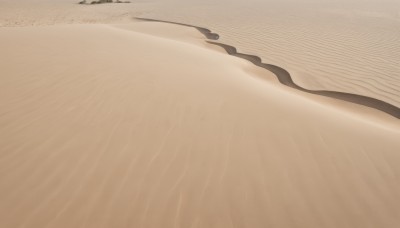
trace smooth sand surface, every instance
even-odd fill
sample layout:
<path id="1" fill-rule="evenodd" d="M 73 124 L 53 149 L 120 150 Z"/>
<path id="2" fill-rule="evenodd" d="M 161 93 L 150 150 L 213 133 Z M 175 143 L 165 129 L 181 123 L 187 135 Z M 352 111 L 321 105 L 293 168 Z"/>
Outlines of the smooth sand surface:
<path id="1" fill-rule="evenodd" d="M 398 119 L 374 109 L 319 96 L 306 94 L 281 85 L 273 74 L 242 59 L 227 55 L 223 49 L 206 43 L 202 34 L 192 28 L 153 22 L 132 22 L 128 24 L 94 24 L 2 27 L 0 35 L 0 227 L 23 228 L 84 227 L 88 228 L 131 227 L 183 227 L 240 227 L 307 228 L 311 227 L 394 228 L 400 226 L 400 124 Z"/>

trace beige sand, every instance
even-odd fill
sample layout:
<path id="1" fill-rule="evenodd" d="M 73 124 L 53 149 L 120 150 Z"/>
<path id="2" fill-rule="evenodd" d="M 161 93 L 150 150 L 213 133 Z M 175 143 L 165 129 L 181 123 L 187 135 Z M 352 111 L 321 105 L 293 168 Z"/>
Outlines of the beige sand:
<path id="1" fill-rule="evenodd" d="M 217 0 L 146 0 L 134 1 L 130 4 L 119 4 L 92 6 L 87 7 L 76 4 L 77 0 L 0 0 L 0 26 L 15 26 L 82 23 L 117 23 L 129 21 L 133 17 L 141 17 L 180 22 L 209 28 L 221 35 L 221 41 L 238 48 L 240 52 L 260 56 L 265 62 L 279 66 L 290 72 L 296 83 L 305 88 L 315 90 L 331 90 L 357 94 L 375 98 L 400 107 L 400 26 L 400 1 L 396 0 Z"/>
<path id="2" fill-rule="evenodd" d="M 400 226 L 400 140 L 400 125 L 398 120 L 379 111 L 326 98 L 304 94 L 279 85 L 273 75 L 241 59 L 227 55 L 223 50 L 206 44 L 202 35 L 192 28 L 160 23 L 137 22 L 123 25 L 75 25 L 33 26 L 0 28 L 0 227 L 24 227 L 28 228 L 79 227 L 96 228 L 107 227 L 270 227 L 277 228 L 342 227 L 357 228 L 374 227 L 395 228 Z"/>
<path id="3" fill-rule="evenodd" d="M 218 0 L 155 0 L 157 6 L 140 7 L 140 9 L 152 9 L 140 16 L 142 17 L 181 22 L 207 27 L 219 33 L 223 42 L 238 47 L 241 52 L 261 56 L 265 62 L 277 65 L 289 71 L 297 83 L 306 88 L 316 90 L 332 90 L 358 94 L 373 97 L 400 107 L 400 29 L 400 1 L 396 0 Z"/>

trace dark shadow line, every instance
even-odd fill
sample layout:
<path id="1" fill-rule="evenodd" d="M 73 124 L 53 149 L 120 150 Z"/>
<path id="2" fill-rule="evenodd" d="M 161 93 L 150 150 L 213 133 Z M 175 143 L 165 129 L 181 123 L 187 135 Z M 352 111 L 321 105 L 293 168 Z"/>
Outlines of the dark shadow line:
<path id="1" fill-rule="evenodd" d="M 275 74 L 280 83 L 289 87 L 305 92 L 312 94 L 338 99 L 349 102 L 354 103 L 376 109 L 382 111 L 399 119 L 400 119 L 400 108 L 381 100 L 374 98 L 361 95 L 343 92 L 323 90 L 310 90 L 302 87 L 293 82 L 292 78 L 288 71 L 278 66 L 273 65 L 269 64 L 263 63 L 260 57 L 237 52 L 237 49 L 234 47 L 226 44 L 210 41 L 206 41 L 209 43 L 221 47 L 230 55 L 238 57 L 246 60 Z M 219 35 L 210 31 L 210 30 L 205 28 L 181 23 L 159 20 L 143 18 L 136 18 L 136 19 L 144 21 L 160 22 L 174 24 L 194 28 L 201 32 L 207 39 L 214 40 L 219 40 Z"/>

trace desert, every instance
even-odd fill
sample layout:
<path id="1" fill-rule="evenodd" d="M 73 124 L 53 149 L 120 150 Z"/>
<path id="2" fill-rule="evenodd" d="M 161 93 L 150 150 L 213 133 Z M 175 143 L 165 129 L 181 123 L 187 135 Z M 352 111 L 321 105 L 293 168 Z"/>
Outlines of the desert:
<path id="1" fill-rule="evenodd" d="M 400 103 L 398 40 L 399 10 L 397 1 L 380 4 L 373 0 L 361 5 L 360 0 L 344 1 L 327 1 L 305 0 L 301 6 L 293 7 L 292 0 L 278 1 L 194 1 L 171 0 L 165 1 L 132 1 L 124 4 L 82 4 L 73 0 L 0 0 L 0 227 L 11 228 L 137 228 L 220 227 L 279 228 L 395 228 L 400 226 Z M 351 18 L 350 22 L 338 28 L 344 18 Z M 325 25 L 324 40 L 318 32 Z"/>

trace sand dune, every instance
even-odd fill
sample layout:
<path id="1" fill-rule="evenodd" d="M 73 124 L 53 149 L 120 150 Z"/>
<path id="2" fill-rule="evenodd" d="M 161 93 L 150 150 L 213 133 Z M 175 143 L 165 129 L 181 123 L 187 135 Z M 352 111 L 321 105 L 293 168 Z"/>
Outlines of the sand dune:
<path id="1" fill-rule="evenodd" d="M 257 50 L 263 61 L 286 69 L 300 86 L 307 84 L 313 89 L 348 88 L 352 93 L 370 82 L 354 82 L 354 78 L 348 78 L 349 84 L 329 78 L 299 82 L 297 70 L 306 70 L 312 64 L 328 64 L 327 59 L 317 54 L 311 58 L 296 60 L 301 54 L 281 48 L 299 37 L 302 26 L 269 30 L 268 37 L 255 21 L 242 20 L 242 32 L 259 31 L 259 36 L 233 38 L 239 30 L 226 24 L 229 19 L 235 24 L 238 11 L 230 10 L 232 17 L 216 20 L 221 11 L 217 6 L 227 1 L 204 1 L 200 4 L 184 3 L 178 7 L 173 0 L 163 3 L 143 1 L 120 5 L 78 6 L 73 0 L 0 0 L 0 227 L 13 228 L 103 228 L 117 227 L 176 228 L 180 227 L 319 228 L 396 228 L 400 226 L 400 122 L 395 116 L 366 106 L 299 91 L 281 84 L 279 74 L 253 65 L 261 61 L 251 50 Z M 385 88 L 387 81 L 396 89 L 397 77 L 386 81 L 385 74 L 373 79 L 379 82 L 367 95 L 395 105 L 397 93 Z M 152 17 L 203 26 L 219 33 L 222 42 L 234 46 L 217 46 L 209 43 L 200 32 L 215 39 L 218 35 L 202 27 L 199 31 L 191 27 L 155 22 L 136 22 L 133 17 Z M 383 52 L 382 63 L 372 65 L 364 72 L 374 72 L 395 62 L 396 52 L 391 59 Z M 388 39 L 381 46 L 391 43 L 396 51 L 395 36 L 381 34 Z M 341 64 L 341 60 L 321 69 L 328 75 L 330 70 Z M 310 41 L 300 40 L 306 47 L 319 36 L 306 34 Z M 243 4 L 243 13 L 253 12 L 254 6 Z M 267 56 L 265 46 L 254 45 L 270 39 Z M 351 50 L 343 51 L 344 60 L 348 61 Z M 294 36 L 283 33 L 284 29 L 293 29 Z M 334 48 L 321 41 L 317 46 Z M 354 63 L 354 76 L 361 65 Z M 291 15 L 277 18 L 292 21 Z M 227 55 L 226 50 L 244 59 Z M 383 96 L 376 96 L 378 90 L 385 91 Z M 350 72 L 345 63 L 342 72 Z M 330 80 L 337 85 L 323 84 Z"/>
<path id="2" fill-rule="evenodd" d="M 272 73 L 258 71 L 252 63 L 225 54 L 223 49 L 219 50 L 207 46 L 202 35 L 192 28 L 152 22 L 141 22 L 128 25 L 73 25 L 14 28 L 0 28 L 0 41 L 4 55 L 0 55 L 1 76 L 0 91 L 0 163 L 0 227 L 254 227 L 395 227 L 400 224 L 398 206 L 400 197 L 399 168 L 400 129 L 398 120 L 365 107 L 357 106 L 362 111 L 368 110 L 381 118 L 381 122 L 330 104 L 330 99 L 300 93 L 277 84 Z M 175 34 L 187 34 L 176 40 Z"/>
<path id="3" fill-rule="evenodd" d="M 336 91 L 318 90 L 312 90 L 306 89 L 296 84 L 293 80 L 289 72 L 281 67 L 265 63 L 263 63 L 261 57 L 242 53 L 238 52 L 236 48 L 230 45 L 225 44 L 217 42 L 208 41 L 208 43 L 219 46 L 225 49 L 228 54 L 234 56 L 247 60 L 251 62 L 255 65 L 265 69 L 275 74 L 279 81 L 283 84 L 290 87 L 304 92 L 325 96 L 342 100 L 354 103 L 359 104 L 379 110 L 387 113 L 399 119 L 400 117 L 400 108 L 380 100 L 370 97 L 349 93 L 340 92 Z M 135 18 L 135 19 L 143 21 L 161 22 L 165 23 L 174 24 L 180 25 L 188 27 L 192 27 L 198 30 L 210 40 L 219 40 L 219 35 L 210 31 L 209 29 L 204 28 L 181 23 L 158 20 L 145 18 Z"/>
<path id="4" fill-rule="evenodd" d="M 264 62 L 284 68 L 289 72 L 296 84 L 309 90 L 324 90 L 355 94 L 373 98 L 400 107 L 400 78 L 400 30 L 400 2 L 396 0 L 357 0 L 262 0 L 183 0 L 148 0 L 134 1 L 130 4 L 122 4 L 87 6 L 78 5 L 76 0 L 0 0 L 0 26 L 23 26 L 60 24 L 121 23 L 129 22 L 134 17 L 150 18 L 185 23 L 208 28 L 221 35 L 221 42 L 237 47 L 240 52 L 261 57 Z"/>
<path id="5" fill-rule="evenodd" d="M 375 98 L 400 107 L 399 97 L 400 54 L 399 38 L 400 16 L 400 2 L 393 0 L 384 1 L 374 0 L 328 0 L 324 1 L 314 0 L 267 0 L 263 1 L 255 0 L 243 1 L 239 0 L 203 1 L 193 0 L 188 1 L 172 0 L 159 4 L 157 8 L 141 16 L 142 17 L 181 22 L 207 27 L 221 35 L 221 42 L 229 44 L 238 48 L 240 52 L 260 56 L 265 62 L 282 67 L 290 73 L 296 83 L 305 88 L 312 90 L 326 90 L 352 93 Z"/>

